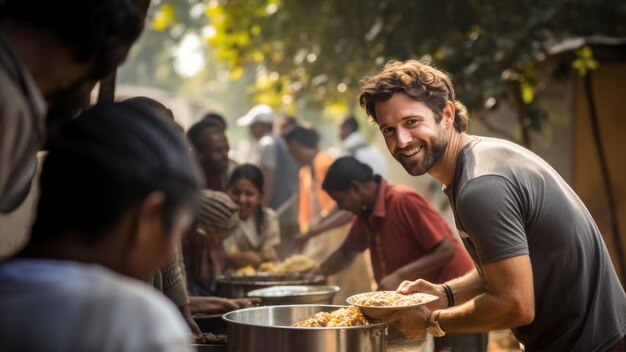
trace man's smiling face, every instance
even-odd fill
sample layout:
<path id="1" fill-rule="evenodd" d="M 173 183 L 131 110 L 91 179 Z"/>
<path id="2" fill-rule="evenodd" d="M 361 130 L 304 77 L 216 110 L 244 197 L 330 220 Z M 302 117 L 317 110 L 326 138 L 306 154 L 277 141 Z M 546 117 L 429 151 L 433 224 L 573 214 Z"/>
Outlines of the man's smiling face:
<path id="1" fill-rule="evenodd" d="M 442 119 L 436 115 L 425 103 L 415 100 L 403 93 L 395 93 L 389 100 L 376 102 L 375 109 L 379 128 L 384 137 L 388 149 L 395 159 L 400 162 L 410 175 L 417 176 L 426 173 L 440 160 L 448 145 L 448 135 L 442 123 Z"/>

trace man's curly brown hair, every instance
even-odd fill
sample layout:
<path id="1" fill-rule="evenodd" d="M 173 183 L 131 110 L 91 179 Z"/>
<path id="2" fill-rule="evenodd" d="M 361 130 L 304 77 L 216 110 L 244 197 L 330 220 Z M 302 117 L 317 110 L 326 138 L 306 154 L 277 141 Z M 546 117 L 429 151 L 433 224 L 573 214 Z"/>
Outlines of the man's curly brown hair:
<path id="1" fill-rule="evenodd" d="M 391 98 L 393 94 L 400 92 L 406 94 L 417 101 L 425 103 L 433 112 L 436 116 L 436 122 L 441 121 L 442 111 L 448 101 L 453 102 L 455 109 L 454 127 L 460 132 L 467 131 L 469 119 L 466 107 L 460 101 L 456 100 L 454 89 L 450 79 L 446 73 L 436 69 L 425 63 L 414 60 L 402 61 L 389 61 L 379 73 L 373 76 L 364 78 L 361 82 L 361 92 L 358 98 L 360 104 L 374 121 L 378 122 L 375 110 L 375 103 L 381 101 L 386 101 Z"/>

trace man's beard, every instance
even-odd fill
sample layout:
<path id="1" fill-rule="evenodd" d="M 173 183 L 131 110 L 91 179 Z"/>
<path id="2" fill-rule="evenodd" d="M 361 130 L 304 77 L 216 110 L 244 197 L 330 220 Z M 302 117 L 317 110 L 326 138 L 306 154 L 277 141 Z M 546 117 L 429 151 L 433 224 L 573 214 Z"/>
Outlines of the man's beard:
<path id="1" fill-rule="evenodd" d="M 401 154 L 402 151 L 398 151 L 392 155 L 401 164 L 410 175 L 415 176 L 419 176 L 429 172 L 432 167 L 441 159 L 448 145 L 448 138 L 445 131 L 442 127 L 439 131 L 438 135 L 435 139 L 431 139 L 428 144 L 424 143 L 420 153 L 424 153 L 422 159 L 407 161 Z M 415 145 L 410 145 L 412 146 L 403 148 L 402 150 L 409 150 L 415 148 Z"/>

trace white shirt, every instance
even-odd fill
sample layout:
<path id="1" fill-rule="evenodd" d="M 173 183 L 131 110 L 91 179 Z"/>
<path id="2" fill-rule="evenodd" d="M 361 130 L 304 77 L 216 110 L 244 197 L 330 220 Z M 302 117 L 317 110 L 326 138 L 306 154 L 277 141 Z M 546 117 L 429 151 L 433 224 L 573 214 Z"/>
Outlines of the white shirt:
<path id="1" fill-rule="evenodd" d="M 266 217 L 266 221 L 262 234 L 257 232 L 254 213 L 245 220 L 240 221 L 238 226 L 231 236 L 224 241 L 223 245 L 227 253 L 248 251 L 249 250 L 255 251 L 262 253 L 272 249 L 281 242 L 279 224 L 276 212 L 267 207 L 263 207 L 264 216 Z"/>
<path id="2" fill-rule="evenodd" d="M 367 143 L 362 135 L 358 132 L 352 132 L 343 142 L 343 151 L 342 156 L 352 156 L 362 163 L 369 165 L 375 174 L 382 176 L 385 180 L 390 180 L 389 169 L 387 161 L 384 155 L 377 149 Z"/>
<path id="3" fill-rule="evenodd" d="M 118 274 L 100 266 L 60 260 L 28 259 L 16 259 L 0 264 L 0 351 L 11 351 L 87 352 L 94 351 L 138 352 L 145 351 L 191 351 L 191 334 L 181 315 L 165 297 L 144 283 Z"/>

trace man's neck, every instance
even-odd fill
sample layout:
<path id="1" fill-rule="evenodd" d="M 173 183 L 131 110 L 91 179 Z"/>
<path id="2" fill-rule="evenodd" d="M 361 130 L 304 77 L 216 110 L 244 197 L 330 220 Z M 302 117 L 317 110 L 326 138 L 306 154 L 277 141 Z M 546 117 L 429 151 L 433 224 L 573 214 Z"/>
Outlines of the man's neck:
<path id="1" fill-rule="evenodd" d="M 430 170 L 428 174 L 440 181 L 440 182 L 448 188 L 454 179 L 456 168 L 456 163 L 460 152 L 466 144 L 470 142 L 470 137 L 464 132 L 459 132 L 452 128 L 452 130 L 446 150 L 440 159 Z"/>

